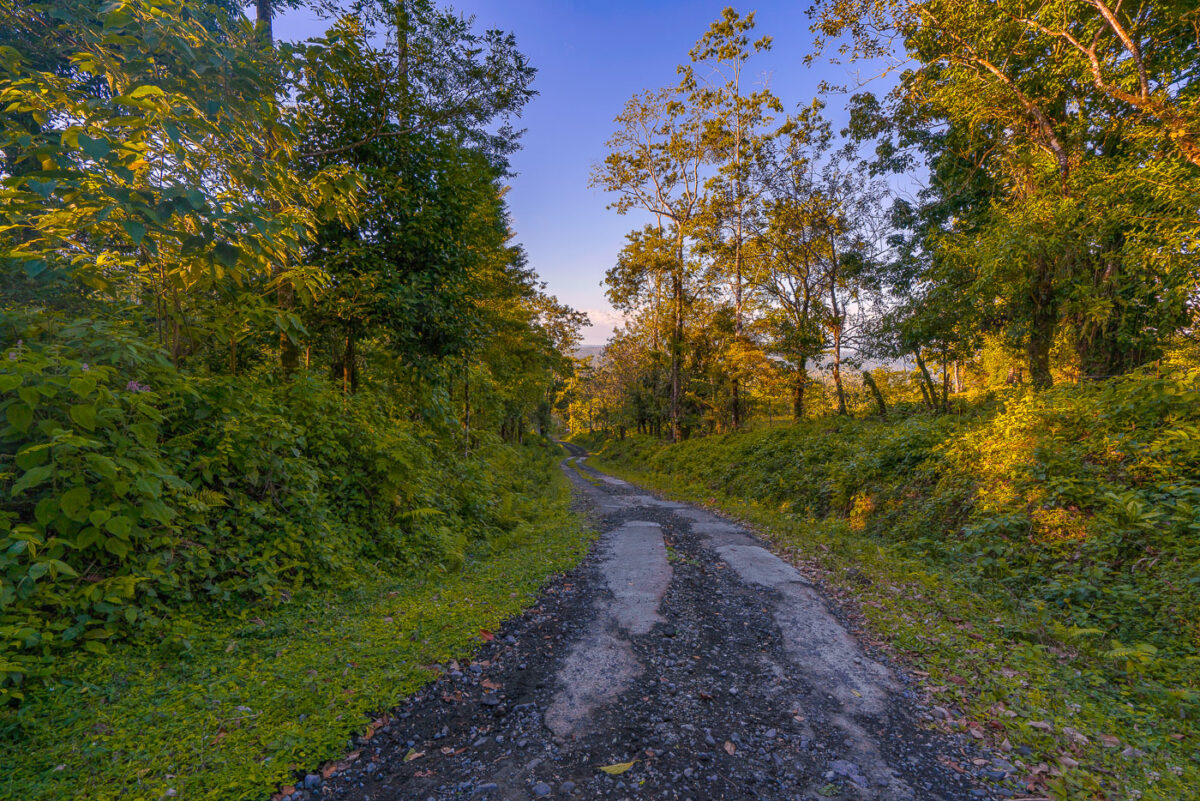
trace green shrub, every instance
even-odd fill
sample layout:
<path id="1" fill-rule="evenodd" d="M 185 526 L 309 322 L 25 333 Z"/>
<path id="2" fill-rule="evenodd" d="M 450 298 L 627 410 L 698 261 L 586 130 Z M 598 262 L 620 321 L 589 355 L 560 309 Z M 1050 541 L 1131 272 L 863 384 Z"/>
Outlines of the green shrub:
<path id="1" fill-rule="evenodd" d="M 641 436 L 592 442 L 606 460 L 682 480 L 717 497 L 742 499 L 800 521 L 846 520 L 863 535 L 950 571 L 975 590 L 1017 607 L 1036 638 L 1070 630 L 1091 632 L 1101 653 L 1124 653 L 1125 646 L 1141 644 L 1157 663 L 1182 665 L 1200 652 L 1200 377 L 1197 371 L 1166 377 L 1145 373 L 1083 386 L 1060 386 L 1046 392 L 1015 392 L 998 404 L 982 404 L 959 416 L 919 414 L 896 420 L 825 418 L 788 427 L 696 439 L 672 446 Z"/>
<path id="2" fill-rule="evenodd" d="M 171 640 L 171 611 L 190 604 L 225 609 L 229 603 L 282 599 L 304 586 L 324 586 L 382 570 L 456 569 L 474 541 L 503 536 L 522 519 L 512 500 L 522 468 L 513 449 L 485 436 L 468 459 L 383 393 L 365 388 L 351 397 L 311 374 L 283 381 L 271 375 L 223 376 L 182 375 L 153 347 L 117 325 L 37 316 L 7 321 L 18 333 L 0 355 L 0 598 L 0 701 L 22 699 L 21 684 L 31 676 L 51 674 L 58 655 L 79 648 L 103 653 L 107 643 L 133 633 Z"/>

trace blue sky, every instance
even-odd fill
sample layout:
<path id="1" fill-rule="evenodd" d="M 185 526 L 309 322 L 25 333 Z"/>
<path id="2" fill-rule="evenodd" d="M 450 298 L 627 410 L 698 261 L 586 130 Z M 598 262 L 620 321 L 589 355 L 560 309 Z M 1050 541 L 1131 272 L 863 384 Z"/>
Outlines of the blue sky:
<path id="1" fill-rule="evenodd" d="M 687 59 L 688 50 L 728 3 L 693 0 L 459 0 L 444 4 L 475 18 L 478 27 L 511 30 L 538 73 L 534 86 L 539 93 L 523 114 L 523 150 L 512 159 L 516 172 L 509 197 L 514 228 L 534 267 L 558 299 L 589 313 L 595 326 L 585 333 L 585 344 L 602 344 L 616 319 L 605 299 L 601 281 L 621 247 L 626 232 L 642 223 L 632 214 L 623 217 L 607 209 L 608 197 L 587 185 L 590 166 L 605 156 L 604 144 L 614 128 L 612 120 L 632 93 L 677 82 L 675 67 Z M 772 0 L 751 5 L 733 5 L 739 12 L 756 11 L 757 33 L 774 37 L 774 49 L 751 62 L 752 72 L 764 77 L 789 110 L 812 99 L 822 78 L 842 84 L 856 79 L 846 67 L 825 63 L 809 68 L 802 61 L 813 45 L 802 1 Z M 291 12 L 276 22 L 276 35 L 283 39 L 301 39 L 320 33 L 325 26 L 312 11 Z M 829 117 L 840 123 L 840 97 L 830 99 Z"/>

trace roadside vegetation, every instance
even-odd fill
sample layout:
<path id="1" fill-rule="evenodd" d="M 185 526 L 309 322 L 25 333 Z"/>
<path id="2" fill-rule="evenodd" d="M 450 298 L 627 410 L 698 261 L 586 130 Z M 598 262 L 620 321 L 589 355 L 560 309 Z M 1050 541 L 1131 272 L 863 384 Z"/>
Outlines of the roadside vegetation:
<path id="1" fill-rule="evenodd" d="M 493 488 L 493 496 L 508 508 L 504 527 L 485 532 L 465 525 L 458 530 L 474 538 L 453 568 L 406 568 L 364 560 L 356 570 L 337 572 L 337 581 L 299 589 L 284 602 L 224 603 L 217 614 L 210 603 L 176 611 L 155 637 L 138 637 L 110 647 L 104 655 L 75 654 L 55 663 L 57 678 L 28 687 L 22 707 L 4 716 L 0 736 L 5 745 L 0 795 L 29 799 L 127 799 L 131 798 L 262 799 L 279 787 L 299 786 L 304 774 L 334 771 L 355 752 L 355 737 L 370 736 L 388 711 L 455 659 L 465 659 L 503 620 L 530 605 L 544 581 L 578 561 L 589 538 L 569 509 L 569 492 L 558 466 L 559 450 L 548 446 L 524 450 L 499 448 L 485 466 L 517 478 Z"/>
<path id="2" fill-rule="evenodd" d="M 521 608 L 546 578 L 578 558 L 584 535 L 567 513 L 568 487 L 557 473 L 558 448 L 545 439 L 555 390 L 568 375 L 582 317 L 546 294 L 509 229 L 504 185 L 518 137 L 510 125 L 530 97 L 533 74 L 512 38 L 427 2 L 355 2 L 329 17 L 326 35 L 300 44 L 274 41 L 273 14 L 296 3 L 257 2 L 253 21 L 239 3 L 148 0 L 67 3 L 0 0 L 0 492 L 0 796 L 8 798 L 262 798 L 347 750 L 347 741 L 432 675 L 434 664 L 466 655 L 484 630 Z"/>
<path id="3" fill-rule="evenodd" d="M 778 548 L 826 585 L 869 634 L 920 675 L 938 726 L 967 732 L 1020 766 L 1030 791 L 1060 798 L 1182 798 L 1200 777 L 1200 629 L 1200 547 L 1196 535 L 1196 506 L 1200 490 L 1197 426 L 1200 422 L 1200 372 L 1172 378 L 1146 373 L 1087 387 L 1063 387 L 1039 393 L 1014 389 L 959 404 L 954 414 L 913 413 L 893 419 L 830 416 L 789 425 L 670 443 L 646 436 L 583 435 L 576 440 L 597 452 L 591 463 L 630 480 L 721 509 L 756 525 Z"/>
<path id="4" fill-rule="evenodd" d="M 616 119 L 607 153 L 592 174 L 617 213 L 638 216 L 605 282 L 609 299 L 625 318 L 608 345 L 570 379 L 563 395 L 572 432 L 606 470 L 747 518 L 861 616 L 863 627 L 922 673 L 938 722 L 1005 752 L 1023 772 L 1031 796 L 1080 799 L 1184 798 L 1200 777 L 1200 505 L 1200 361 L 1196 350 L 1200 187 L 1197 9 L 1172 3 L 904 0 L 829 2 L 811 2 L 812 59 L 837 58 L 890 80 L 849 89 L 826 86 L 811 101 L 786 109 L 754 66 L 773 43 L 751 12 L 729 8 L 707 27 L 664 89 L 634 95 Z M 825 112 L 835 102 L 848 122 L 838 131 Z"/>

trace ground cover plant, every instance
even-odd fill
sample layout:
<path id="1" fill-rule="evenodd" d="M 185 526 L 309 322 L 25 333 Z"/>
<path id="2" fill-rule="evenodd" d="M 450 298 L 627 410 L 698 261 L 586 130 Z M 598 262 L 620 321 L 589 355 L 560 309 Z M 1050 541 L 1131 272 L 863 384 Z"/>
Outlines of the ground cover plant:
<path id="1" fill-rule="evenodd" d="M 818 574 L 860 616 L 866 630 L 922 672 L 939 725 L 965 730 L 1022 764 L 1031 790 L 1063 798 L 1184 798 L 1199 774 L 1200 706 L 1200 548 L 1197 544 L 1195 500 L 1200 478 L 1195 432 L 1200 416 L 1200 377 L 1194 372 L 1165 378 L 1148 372 L 1101 384 L 1035 393 L 1019 392 L 964 408 L 956 415 L 919 414 L 896 419 L 828 417 L 791 426 L 689 440 L 675 446 L 644 436 L 581 438 L 598 453 L 595 464 L 630 479 L 709 503 L 755 523 L 778 547 Z"/>
<path id="2" fill-rule="evenodd" d="M 10 798 L 153 799 L 173 796 L 214 800 L 261 798 L 349 752 L 348 738 L 365 733 L 376 719 L 435 675 L 436 665 L 468 656 L 490 629 L 528 605 L 546 578 L 573 565 L 587 547 L 588 535 L 569 510 L 569 489 L 557 466 L 558 449 L 541 445 L 520 450 L 501 445 L 485 467 L 509 478 L 493 495 L 509 516 L 504 529 L 463 529 L 473 539 L 453 566 L 402 566 L 365 560 L 333 581 L 296 590 L 285 602 L 231 601 L 215 617 L 206 603 L 179 610 L 159 630 L 113 645 L 104 655 L 78 653 L 58 659 L 54 677 L 27 689 L 22 705 L 0 712 L 1 794 Z"/>
<path id="3" fill-rule="evenodd" d="M 480 631 L 518 609 L 544 578 L 577 556 L 582 534 L 567 518 L 548 432 L 550 399 L 573 368 L 569 356 L 585 318 L 548 294 L 512 238 L 504 195 L 519 134 L 512 124 L 532 95 L 532 72 L 513 37 L 425 1 L 367 0 L 325 16 L 324 31 L 305 42 L 276 42 L 272 20 L 293 1 L 255 3 L 253 20 L 233 1 L 0 2 L 0 484 L 0 795 L 25 798 L 255 798 L 342 752 L 348 738 L 430 676 L 427 665 L 468 651 Z"/>

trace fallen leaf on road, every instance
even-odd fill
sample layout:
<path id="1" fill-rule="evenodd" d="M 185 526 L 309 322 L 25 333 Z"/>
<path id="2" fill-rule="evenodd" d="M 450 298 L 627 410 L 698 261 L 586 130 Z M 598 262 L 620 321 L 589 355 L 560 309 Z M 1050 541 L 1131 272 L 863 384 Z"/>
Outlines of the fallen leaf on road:
<path id="1" fill-rule="evenodd" d="M 602 766 L 598 769 L 610 775 L 620 775 L 632 768 L 637 760 L 632 760 L 632 761 L 605 766 Z"/>
<path id="2" fill-rule="evenodd" d="M 406 763 L 414 760 L 424 756 L 424 752 L 419 752 L 411 749 L 405 756 L 403 761 Z"/>
<path id="3" fill-rule="evenodd" d="M 484 629 L 480 629 L 480 635 L 485 641 L 490 642 L 494 640 L 495 635 L 491 631 Z"/>
<path id="4" fill-rule="evenodd" d="M 1027 726 L 1044 731 L 1049 731 L 1052 729 L 1052 725 L 1048 722 L 1044 721 L 1029 721 Z"/>
<path id="5" fill-rule="evenodd" d="M 1104 748 L 1115 748 L 1120 746 L 1121 742 L 1117 737 L 1105 734 L 1101 734 L 1097 737 Z"/>
<path id="6" fill-rule="evenodd" d="M 839 789 L 836 785 L 831 783 L 817 790 L 818 794 L 826 797 L 830 797 L 839 793 Z"/>
<path id="7" fill-rule="evenodd" d="M 497 690 L 501 689 L 501 684 L 486 678 L 481 681 L 481 685 L 485 688 L 491 690 Z"/>
<path id="8" fill-rule="evenodd" d="M 730 741 L 726 741 L 723 747 L 727 754 L 732 755 L 736 754 L 736 746 Z"/>

